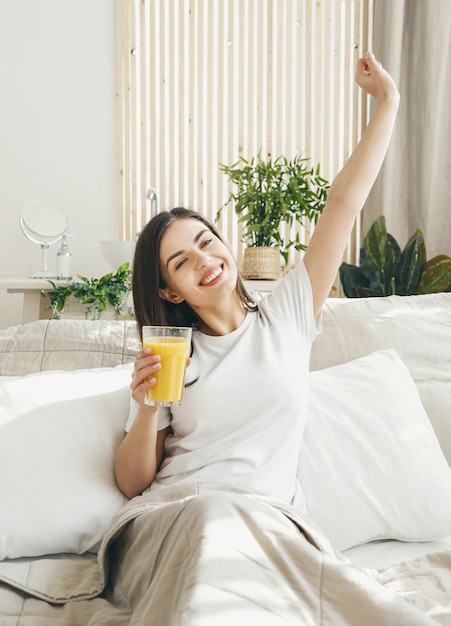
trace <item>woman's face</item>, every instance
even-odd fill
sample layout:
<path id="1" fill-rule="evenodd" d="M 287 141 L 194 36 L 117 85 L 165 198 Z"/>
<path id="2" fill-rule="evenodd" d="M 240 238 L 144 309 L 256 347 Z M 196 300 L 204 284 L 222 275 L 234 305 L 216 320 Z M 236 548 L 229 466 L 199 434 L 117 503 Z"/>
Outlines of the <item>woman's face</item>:
<path id="1" fill-rule="evenodd" d="M 217 237 L 199 219 L 177 219 L 168 228 L 162 237 L 160 244 L 160 267 L 167 288 L 160 290 L 160 297 L 176 303 L 186 300 L 192 308 L 218 304 L 218 297 L 234 292 L 236 285 L 238 273 L 235 261 L 227 246 Z"/>

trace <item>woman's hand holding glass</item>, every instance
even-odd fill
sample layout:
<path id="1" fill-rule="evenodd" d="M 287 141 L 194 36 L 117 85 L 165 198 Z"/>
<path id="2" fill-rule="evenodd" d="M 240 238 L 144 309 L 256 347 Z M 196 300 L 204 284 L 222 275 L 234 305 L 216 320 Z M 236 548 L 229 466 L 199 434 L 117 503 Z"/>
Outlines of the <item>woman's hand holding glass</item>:
<path id="1" fill-rule="evenodd" d="M 153 352 L 150 348 L 144 348 L 136 354 L 134 368 L 132 374 L 132 381 L 130 386 L 132 398 L 142 407 L 146 409 L 151 409 L 153 413 L 159 408 L 158 406 L 150 405 L 145 402 L 146 393 L 155 386 L 156 382 L 155 373 L 161 369 L 161 356 Z M 190 366 L 191 360 L 189 356 L 186 361 L 186 367 Z"/>
<path id="2" fill-rule="evenodd" d="M 154 412 L 159 408 L 156 406 L 150 406 L 145 403 L 145 398 L 146 392 L 152 388 L 156 384 L 156 379 L 154 375 L 161 367 L 161 360 L 159 354 L 153 354 L 149 348 L 145 348 L 137 353 L 134 367 L 132 375 L 132 381 L 130 386 L 132 398 L 141 406 Z"/>

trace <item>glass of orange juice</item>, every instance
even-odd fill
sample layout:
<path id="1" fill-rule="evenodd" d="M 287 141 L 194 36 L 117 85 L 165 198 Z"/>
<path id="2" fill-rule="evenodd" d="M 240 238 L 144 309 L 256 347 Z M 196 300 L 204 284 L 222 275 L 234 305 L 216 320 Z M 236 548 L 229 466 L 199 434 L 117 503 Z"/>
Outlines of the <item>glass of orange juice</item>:
<path id="1" fill-rule="evenodd" d="M 143 347 L 151 349 L 152 354 L 160 355 L 161 368 L 151 376 L 156 378 L 156 384 L 146 393 L 145 404 L 159 406 L 167 406 L 180 405 L 183 399 L 184 383 L 187 360 L 190 352 L 192 328 L 186 327 L 151 326 L 142 326 L 142 333 Z"/>

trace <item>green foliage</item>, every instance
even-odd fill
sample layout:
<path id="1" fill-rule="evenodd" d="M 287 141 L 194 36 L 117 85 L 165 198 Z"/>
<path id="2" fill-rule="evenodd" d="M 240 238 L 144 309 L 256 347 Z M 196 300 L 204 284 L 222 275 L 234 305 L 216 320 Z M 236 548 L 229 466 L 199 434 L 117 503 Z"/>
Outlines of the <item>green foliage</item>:
<path id="1" fill-rule="evenodd" d="M 249 161 L 242 157 L 235 163 L 229 166 L 220 163 L 220 169 L 234 186 L 227 201 L 217 212 L 216 220 L 220 219 L 222 211 L 232 202 L 235 212 L 239 217 L 238 221 L 242 226 L 242 241 L 249 246 L 278 246 L 286 264 L 288 260 L 289 250 L 292 246 L 297 250 L 303 250 L 307 247 L 300 240 L 299 235 L 286 242 L 283 231 L 297 222 L 307 229 L 307 222 L 315 224 L 325 205 L 330 184 L 320 174 L 320 167 L 313 168 L 308 165 L 310 159 L 297 156 L 290 160 L 283 156 L 273 159 L 263 160 L 260 152 Z"/>
<path id="2" fill-rule="evenodd" d="M 44 296 L 49 296 L 54 319 L 59 319 L 68 299 L 72 296 L 80 303 L 86 305 L 85 317 L 96 320 L 100 318 L 109 305 L 115 310 L 116 318 L 125 315 L 133 318 L 133 311 L 127 305 L 127 298 L 131 289 L 131 272 L 128 262 L 121 265 L 115 273 L 109 273 L 99 278 L 88 278 L 78 275 L 79 281 L 73 281 L 68 286 L 58 285 L 49 280 L 54 290 L 40 292 Z"/>
<path id="3" fill-rule="evenodd" d="M 42 290 L 40 294 L 44 297 L 48 296 L 50 300 L 50 307 L 53 312 L 53 319 L 60 319 L 62 313 L 64 309 L 66 302 L 71 297 L 72 291 L 70 286 L 56 286 L 52 280 L 47 280 L 52 286 L 54 290 L 48 291 Z"/>
<path id="4" fill-rule="evenodd" d="M 375 220 L 368 231 L 360 251 L 360 264 L 356 266 L 346 263 L 342 263 L 339 269 L 340 280 L 346 297 L 372 297 L 392 295 L 408 295 L 434 293 L 445 291 L 451 291 L 451 257 L 444 255 L 439 255 L 427 260 L 425 243 L 422 231 L 417 229 L 402 250 L 392 235 L 387 233 L 385 219 L 382 215 Z"/>

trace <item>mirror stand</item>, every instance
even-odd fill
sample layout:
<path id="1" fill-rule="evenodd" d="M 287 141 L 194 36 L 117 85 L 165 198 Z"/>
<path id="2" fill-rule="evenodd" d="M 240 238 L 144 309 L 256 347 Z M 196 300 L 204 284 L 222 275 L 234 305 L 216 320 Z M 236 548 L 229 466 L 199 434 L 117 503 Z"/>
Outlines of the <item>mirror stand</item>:
<path id="1" fill-rule="evenodd" d="M 56 275 L 48 269 L 47 253 L 50 245 L 59 242 L 67 232 L 69 220 L 59 208 L 47 202 L 41 201 L 31 201 L 24 206 L 19 221 L 21 229 L 25 236 L 32 242 L 40 245 L 42 260 L 42 269 L 38 272 L 28 276 L 29 278 L 40 279 L 55 279 Z"/>
<path id="2" fill-rule="evenodd" d="M 49 248 L 49 244 L 44 244 L 40 244 L 41 249 L 42 263 L 42 269 L 39 271 L 29 276 L 29 278 L 42 279 L 48 279 L 46 278 L 54 279 L 56 278 L 55 274 L 48 269 L 47 252 Z"/>

